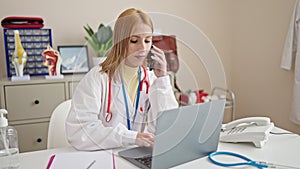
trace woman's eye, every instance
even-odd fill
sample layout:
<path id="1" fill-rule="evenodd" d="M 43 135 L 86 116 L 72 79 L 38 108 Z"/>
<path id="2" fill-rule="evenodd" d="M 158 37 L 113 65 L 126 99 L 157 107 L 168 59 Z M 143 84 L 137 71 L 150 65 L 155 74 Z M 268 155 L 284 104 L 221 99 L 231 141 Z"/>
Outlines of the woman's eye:
<path id="1" fill-rule="evenodd" d="M 150 43 L 152 41 L 150 40 L 145 40 L 145 43 Z"/>
<path id="2" fill-rule="evenodd" d="M 137 40 L 130 40 L 131 43 L 137 43 Z"/>

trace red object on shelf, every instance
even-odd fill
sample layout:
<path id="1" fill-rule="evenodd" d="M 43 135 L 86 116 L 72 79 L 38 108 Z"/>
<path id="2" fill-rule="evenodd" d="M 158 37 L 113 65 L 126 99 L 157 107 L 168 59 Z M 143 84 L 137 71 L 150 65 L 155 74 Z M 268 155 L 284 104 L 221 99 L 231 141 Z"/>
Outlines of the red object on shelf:
<path id="1" fill-rule="evenodd" d="M 197 95 L 197 103 L 203 103 L 204 101 L 203 97 L 209 96 L 208 95 L 208 93 L 205 93 L 204 90 L 198 90 Z"/>
<path id="2" fill-rule="evenodd" d="M 201 90 L 192 91 L 189 93 L 180 93 L 179 97 L 179 101 L 180 105 L 186 105 L 190 104 L 201 103 L 205 102 L 204 98 L 208 96 L 210 94 L 203 92 L 205 91 L 201 89 Z M 192 97 L 193 95 L 197 97 L 196 98 L 195 101 Z"/>
<path id="3" fill-rule="evenodd" d="M 3 28 L 42 28 L 44 26 L 43 22 L 44 22 L 42 18 L 40 17 L 36 17 L 18 16 L 9 16 L 2 19 L 1 24 Z"/>

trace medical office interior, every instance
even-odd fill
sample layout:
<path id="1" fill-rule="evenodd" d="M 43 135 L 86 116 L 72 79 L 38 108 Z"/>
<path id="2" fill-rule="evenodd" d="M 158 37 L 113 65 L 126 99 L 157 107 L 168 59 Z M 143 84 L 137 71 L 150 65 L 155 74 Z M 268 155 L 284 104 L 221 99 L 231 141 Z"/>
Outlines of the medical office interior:
<path id="1" fill-rule="evenodd" d="M 300 134 L 300 125 L 293 123 L 290 119 L 294 80 L 294 67 L 290 70 L 285 70 L 280 67 L 285 42 L 291 18 L 296 0 L 198 0 L 178 1 L 166 0 L 162 1 L 156 0 L 121 0 L 109 1 L 99 0 L 77 1 L 61 1 L 57 0 L 47 1 L 28 0 L 24 1 L 13 1 L 3 0 L 0 4 L 0 18 L 2 19 L 8 16 L 35 16 L 42 17 L 44 21 L 44 28 L 52 29 L 52 46 L 55 50 L 60 45 L 88 45 L 89 63 L 91 69 L 95 54 L 84 38 L 87 35 L 83 27 L 88 24 L 95 30 L 100 23 L 111 24 L 121 11 L 131 6 L 149 12 L 162 13 L 177 17 L 196 27 L 206 35 L 218 53 L 224 69 L 227 88 L 234 92 L 235 98 L 235 119 L 252 116 L 269 116 L 276 126 Z M 187 44 L 177 38 L 177 49 L 179 60 L 179 69 L 176 75 L 178 84 L 183 91 L 202 89 L 206 92 L 210 93 L 213 87 L 210 81 L 210 75 L 199 58 Z M 44 77 L 32 77 L 29 83 L 38 79 L 38 84 L 45 86 L 45 90 L 53 91 L 53 93 L 65 93 L 61 96 L 51 96 L 53 103 L 51 109 L 44 107 L 43 109 L 51 112 L 58 104 L 57 99 L 66 100 L 71 97 L 72 86 L 59 88 L 57 92 L 51 80 L 46 81 Z M 5 55 L 3 29 L 0 29 L 0 73 L 1 83 L 8 83 Z M 42 121 L 32 117 L 27 122 L 33 125 L 27 129 L 48 125 L 49 117 Z M 233 117 L 226 109 L 224 118 L 224 122 L 229 122 Z M 64 79 L 76 79 L 79 75 L 65 75 Z M 1 92 L 0 106 L 4 106 L 5 98 Z M 38 90 L 31 90 L 30 95 L 38 95 Z M 154 21 L 154 26 L 159 34 L 162 28 L 156 27 Z M 23 104 L 15 102 L 13 107 Z M 22 120 L 27 117 L 23 113 Z M 26 151 L 34 150 L 29 147 Z M 69 85 L 69 81 L 62 83 Z M 20 131 L 23 126 L 27 124 L 21 124 Z M 177 35 L 172 32 L 170 34 Z"/>

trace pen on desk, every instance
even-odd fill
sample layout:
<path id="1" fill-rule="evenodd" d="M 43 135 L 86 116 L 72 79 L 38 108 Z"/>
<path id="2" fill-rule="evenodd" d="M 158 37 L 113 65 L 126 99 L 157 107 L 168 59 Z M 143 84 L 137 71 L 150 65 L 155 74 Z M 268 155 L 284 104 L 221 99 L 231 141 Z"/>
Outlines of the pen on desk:
<path id="1" fill-rule="evenodd" d="M 90 167 L 97 161 L 95 160 L 91 162 L 86 169 L 92 168 Z"/>

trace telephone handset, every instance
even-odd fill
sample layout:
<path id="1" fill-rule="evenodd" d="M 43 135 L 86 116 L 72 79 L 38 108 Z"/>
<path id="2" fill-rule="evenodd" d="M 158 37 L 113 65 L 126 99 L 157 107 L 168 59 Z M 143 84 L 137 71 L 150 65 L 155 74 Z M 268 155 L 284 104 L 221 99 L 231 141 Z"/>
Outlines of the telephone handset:
<path id="1" fill-rule="evenodd" d="M 152 54 L 153 46 L 154 45 L 152 45 L 150 50 L 147 56 L 147 66 L 148 66 L 150 71 L 153 70 L 155 62 L 151 57 L 152 57 L 153 53 Z"/>
<path id="2" fill-rule="evenodd" d="M 262 126 L 267 125 L 271 123 L 270 118 L 266 117 L 246 117 L 248 118 L 244 118 L 236 120 L 235 120 L 226 124 L 222 126 L 222 130 L 226 130 L 231 129 L 240 125 L 246 125 L 244 124 L 254 123 L 258 126 Z"/>
<path id="3" fill-rule="evenodd" d="M 260 148 L 267 142 L 269 135 L 270 131 L 273 129 L 274 125 L 270 120 L 270 118 L 266 117 L 246 117 L 248 118 L 244 118 L 233 121 L 226 124 L 222 125 L 222 129 L 220 137 L 220 141 L 225 142 L 253 142 L 255 146 Z"/>

